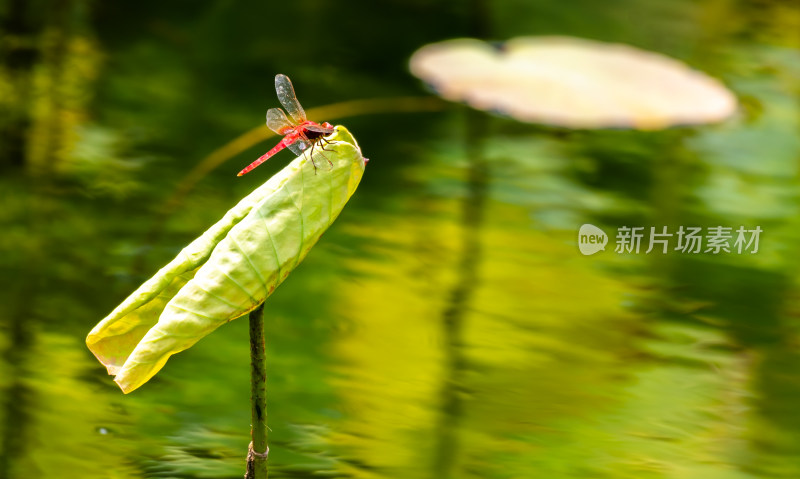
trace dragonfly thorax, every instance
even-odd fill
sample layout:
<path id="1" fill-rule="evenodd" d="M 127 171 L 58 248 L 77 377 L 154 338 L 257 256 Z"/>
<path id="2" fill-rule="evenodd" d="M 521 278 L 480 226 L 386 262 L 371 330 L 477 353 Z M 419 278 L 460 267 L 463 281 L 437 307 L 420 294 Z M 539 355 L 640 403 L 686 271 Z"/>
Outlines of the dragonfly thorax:
<path id="1" fill-rule="evenodd" d="M 305 130 L 304 134 L 308 140 L 314 140 L 322 137 L 326 135 L 326 133 L 319 131 L 309 130 Z"/>

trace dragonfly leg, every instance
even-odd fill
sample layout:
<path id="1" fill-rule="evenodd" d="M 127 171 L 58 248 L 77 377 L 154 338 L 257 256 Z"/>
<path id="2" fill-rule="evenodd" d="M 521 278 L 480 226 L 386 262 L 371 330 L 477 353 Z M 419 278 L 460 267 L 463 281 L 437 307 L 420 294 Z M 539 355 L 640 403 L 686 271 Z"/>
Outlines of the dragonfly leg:
<path id="1" fill-rule="evenodd" d="M 329 151 L 324 148 L 331 142 L 324 137 L 319 138 L 319 142 L 321 145 L 320 147 L 321 151 Z M 322 153 L 320 153 L 328 162 L 331 169 L 332 169 L 333 165 L 333 164 L 330 159 L 329 159 Z"/>
<path id="2" fill-rule="evenodd" d="M 323 153 L 321 152 L 326 151 L 323 146 L 321 147 L 320 148 L 320 155 L 327 161 L 329 165 L 329 169 L 333 169 L 333 162 Z"/>
<path id="3" fill-rule="evenodd" d="M 317 166 L 314 160 L 315 151 L 314 149 L 321 143 L 317 140 L 312 143 L 310 157 L 315 170 L 316 175 Z M 321 145 L 316 152 L 326 160 L 329 164 L 329 169 L 333 169 L 333 164 L 331 160 L 322 152 L 327 150 L 324 149 L 324 145 Z"/>

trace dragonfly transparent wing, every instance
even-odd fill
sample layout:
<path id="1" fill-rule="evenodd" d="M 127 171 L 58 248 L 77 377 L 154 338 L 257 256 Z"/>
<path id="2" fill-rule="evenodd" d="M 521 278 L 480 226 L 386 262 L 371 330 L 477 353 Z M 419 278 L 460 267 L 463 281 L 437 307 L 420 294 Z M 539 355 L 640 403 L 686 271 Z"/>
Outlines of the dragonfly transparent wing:
<path id="1" fill-rule="evenodd" d="M 322 145 L 318 143 L 315 145 L 313 141 L 309 141 L 300 139 L 287 147 L 297 156 L 301 156 L 306 151 L 313 147 L 313 152 L 311 155 L 311 161 L 314 166 L 315 172 L 321 161 L 322 161 L 332 165 L 330 159 L 323 153 L 324 149 Z"/>
<path id="2" fill-rule="evenodd" d="M 301 139 L 298 140 L 288 146 L 288 147 L 295 155 L 299 156 L 301 155 L 312 146 L 312 143 L 313 142 Z"/>
<path id="3" fill-rule="evenodd" d="M 297 99 L 295 93 L 293 86 L 290 80 L 286 75 L 278 74 L 275 79 L 275 85 L 278 98 L 288 114 L 295 123 L 299 124 L 306 121 L 306 116 L 304 111 Z"/>
<path id="4" fill-rule="evenodd" d="M 293 128 L 294 126 L 289 120 L 283 110 L 276 108 L 272 108 L 268 110 L 266 117 L 266 123 L 269 128 L 276 133 L 282 135 L 289 129 Z"/>

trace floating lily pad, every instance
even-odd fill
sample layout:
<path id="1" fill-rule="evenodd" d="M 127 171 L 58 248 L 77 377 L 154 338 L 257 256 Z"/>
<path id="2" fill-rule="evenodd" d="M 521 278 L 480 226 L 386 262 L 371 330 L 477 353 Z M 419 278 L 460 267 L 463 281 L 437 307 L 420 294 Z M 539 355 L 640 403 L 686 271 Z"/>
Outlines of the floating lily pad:
<path id="1" fill-rule="evenodd" d="M 415 52 L 410 61 L 411 72 L 429 84 L 443 97 L 449 100 L 464 102 L 477 109 L 500 112 L 520 121 L 583 129 L 617 127 L 651 130 L 677 125 L 698 124 L 720 121 L 734 114 L 737 104 L 734 95 L 717 80 L 691 68 L 677 60 L 655 53 L 620 44 L 613 44 L 568 37 L 520 37 L 509 41 L 498 48 L 479 40 L 459 39 L 428 45 Z"/>

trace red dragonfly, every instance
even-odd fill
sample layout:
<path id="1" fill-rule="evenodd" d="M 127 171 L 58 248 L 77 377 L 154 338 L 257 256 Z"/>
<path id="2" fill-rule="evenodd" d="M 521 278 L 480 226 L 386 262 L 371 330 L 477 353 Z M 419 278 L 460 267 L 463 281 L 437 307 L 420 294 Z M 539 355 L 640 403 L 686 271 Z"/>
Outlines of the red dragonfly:
<path id="1" fill-rule="evenodd" d="M 334 132 L 334 126 L 326 122 L 321 124 L 307 120 L 305 112 L 297 99 L 292 83 L 286 75 L 278 74 L 275 78 L 275 85 L 278 98 L 286 112 L 279 108 L 272 108 L 267 111 L 266 124 L 274 132 L 285 137 L 277 145 L 238 173 L 239 177 L 249 172 L 283 149 L 287 147 L 298 156 L 310 148 L 312 149 L 321 138 Z M 316 164 L 312 162 L 316 170 Z"/>

